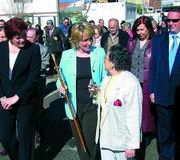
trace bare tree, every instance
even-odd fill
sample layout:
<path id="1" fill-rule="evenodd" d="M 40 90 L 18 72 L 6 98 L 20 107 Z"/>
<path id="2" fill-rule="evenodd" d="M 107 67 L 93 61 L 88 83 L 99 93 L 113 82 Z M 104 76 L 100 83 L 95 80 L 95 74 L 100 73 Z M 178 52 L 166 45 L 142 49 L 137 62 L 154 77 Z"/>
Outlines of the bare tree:
<path id="1" fill-rule="evenodd" d="M 25 0 L 7 0 L 4 6 L 4 9 L 3 10 L 5 14 L 9 15 L 9 17 L 13 17 L 11 16 L 16 17 L 23 18 L 24 16 L 25 4 Z"/>

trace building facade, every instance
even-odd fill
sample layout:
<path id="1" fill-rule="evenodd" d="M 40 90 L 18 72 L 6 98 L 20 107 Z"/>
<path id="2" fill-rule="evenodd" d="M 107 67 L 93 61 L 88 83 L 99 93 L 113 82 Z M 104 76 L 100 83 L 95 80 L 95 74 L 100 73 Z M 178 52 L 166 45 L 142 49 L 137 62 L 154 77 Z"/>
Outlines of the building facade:
<path id="1" fill-rule="evenodd" d="M 48 19 L 52 19 L 55 23 L 55 25 L 59 23 L 58 20 L 59 11 L 58 0 L 0 0 L 0 18 L 6 20 L 13 17 L 21 17 L 25 19 L 25 21 L 29 21 L 33 24 L 40 24 L 41 26 L 45 26 Z"/>

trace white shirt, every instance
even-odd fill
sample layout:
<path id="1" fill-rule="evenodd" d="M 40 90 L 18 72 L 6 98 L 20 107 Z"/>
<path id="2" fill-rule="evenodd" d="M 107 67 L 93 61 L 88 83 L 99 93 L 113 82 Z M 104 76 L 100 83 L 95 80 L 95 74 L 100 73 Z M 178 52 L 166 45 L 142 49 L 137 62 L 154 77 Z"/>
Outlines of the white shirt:
<path id="1" fill-rule="evenodd" d="M 18 55 L 18 53 L 10 53 L 9 56 L 9 78 L 11 81 L 12 77 L 12 73 L 16 59 Z"/>

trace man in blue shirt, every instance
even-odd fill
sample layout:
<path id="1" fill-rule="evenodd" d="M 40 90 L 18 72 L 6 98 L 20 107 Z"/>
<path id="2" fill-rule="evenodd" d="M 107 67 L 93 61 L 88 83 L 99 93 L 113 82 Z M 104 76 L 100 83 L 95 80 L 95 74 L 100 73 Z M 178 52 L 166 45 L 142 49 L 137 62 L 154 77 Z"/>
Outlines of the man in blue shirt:
<path id="1" fill-rule="evenodd" d="M 63 24 L 62 22 L 59 27 L 62 32 L 63 32 L 66 38 L 68 35 L 70 24 L 70 19 L 67 17 L 66 16 L 63 20 Z"/>
<path id="2" fill-rule="evenodd" d="M 159 160 L 172 160 L 175 156 L 175 160 L 179 160 L 178 156 L 180 152 L 180 139 L 179 126 L 178 122 L 180 113 L 180 99 L 179 101 L 180 93 L 180 44 L 180 9 L 175 9 L 170 11 L 169 12 L 167 18 L 169 32 L 158 36 L 153 39 L 152 44 L 152 51 L 150 71 L 150 96 L 151 102 L 155 103 L 156 107 L 157 117 L 157 140 L 159 152 Z M 176 155 L 174 154 L 176 149 Z"/>

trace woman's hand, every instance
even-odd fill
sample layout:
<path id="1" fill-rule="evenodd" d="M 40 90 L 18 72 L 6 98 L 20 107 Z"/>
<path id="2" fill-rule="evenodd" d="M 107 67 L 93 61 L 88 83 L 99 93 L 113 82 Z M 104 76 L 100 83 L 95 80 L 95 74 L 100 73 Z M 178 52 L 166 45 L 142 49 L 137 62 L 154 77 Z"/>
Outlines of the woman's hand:
<path id="1" fill-rule="evenodd" d="M 0 98 L 0 102 L 7 97 L 5 96 L 4 96 Z"/>
<path id="2" fill-rule="evenodd" d="M 62 86 L 58 89 L 61 94 L 66 95 L 67 93 L 67 86 L 62 87 Z"/>
<path id="3" fill-rule="evenodd" d="M 152 103 L 155 103 L 155 97 L 154 93 L 151 93 L 150 95 L 150 99 Z"/>
<path id="4" fill-rule="evenodd" d="M 55 35 L 53 38 L 56 42 L 58 39 Z"/>
<path id="5" fill-rule="evenodd" d="M 133 149 L 126 149 L 125 152 L 125 156 L 128 160 L 128 158 L 132 158 L 135 157 L 135 150 Z"/>
<path id="6" fill-rule="evenodd" d="M 94 86 L 88 85 L 88 89 L 90 93 L 91 96 L 97 95 L 97 94 L 99 91 L 99 87 L 95 85 Z"/>
<path id="7" fill-rule="evenodd" d="M 12 96 L 14 97 L 5 98 L 1 100 L 1 104 L 3 108 L 3 109 L 7 110 L 12 109 L 12 105 L 16 103 L 17 103 L 17 102 L 19 99 L 20 98 L 16 95 Z"/>

